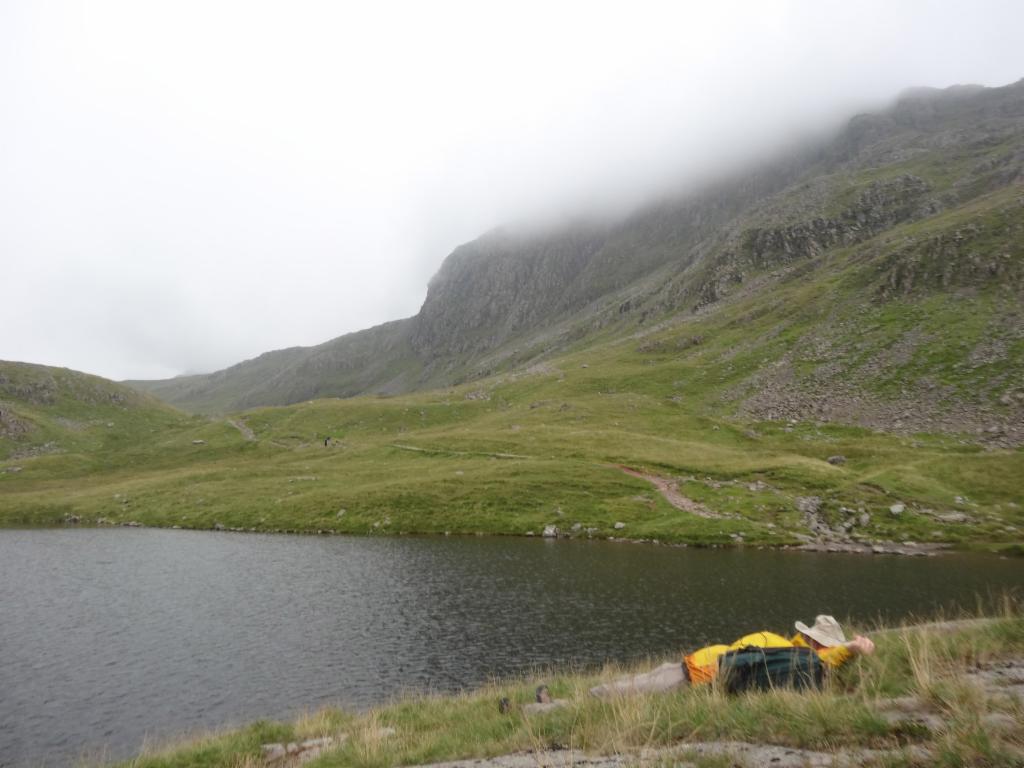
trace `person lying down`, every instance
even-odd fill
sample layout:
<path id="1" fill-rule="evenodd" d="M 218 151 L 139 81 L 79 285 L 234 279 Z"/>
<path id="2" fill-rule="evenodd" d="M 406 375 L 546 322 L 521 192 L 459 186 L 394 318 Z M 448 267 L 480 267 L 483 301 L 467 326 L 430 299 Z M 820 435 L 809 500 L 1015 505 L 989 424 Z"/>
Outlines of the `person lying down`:
<path id="1" fill-rule="evenodd" d="M 766 631 L 745 635 L 730 645 L 721 644 L 704 647 L 684 656 L 682 662 L 668 662 L 649 672 L 629 676 L 591 689 L 591 694 L 601 697 L 617 694 L 664 692 L 690 685 L 705 685 L 714 681 L 724 669 L 734 673 L 735 689 L 740 689 L 749 683 L 739 683 L 741 678 L 750 682 L 749 687 L 771 687 L 773 678 L 802 689 L 819 683 L 822 671 L 839 667 L 857 655 L 871 655 L 874 651 L 874 643 L 866 637 L 858 635 L 848 641 L 836 618 L 820 614 L 810 627 L 799 621 L 795 622 L 796 634 L 790 638 Z M 777 675 L 770 669 L 774 666 L 780 670 Z M 786 651 L 777 649 L 804 649 L 800 651 Z"/>

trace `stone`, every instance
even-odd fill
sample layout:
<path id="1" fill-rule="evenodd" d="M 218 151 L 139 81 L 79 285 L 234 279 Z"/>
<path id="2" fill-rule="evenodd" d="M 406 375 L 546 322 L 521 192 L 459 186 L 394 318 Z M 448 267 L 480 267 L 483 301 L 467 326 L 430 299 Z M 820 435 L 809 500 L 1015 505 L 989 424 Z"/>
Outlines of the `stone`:
<path id="1" fill-rule="evenodd" d="M 193 446 L 194 445 L 205 445 L 206 441 L 201 439 L 197 439 L 192 441 Z"/>
<path id="2" fill-rule="evenodd" d="M 283 744 L 277 743 L 265 744 L 261 746 L 263 760 L 268 763 L 274 762 L 284 758 L 287 754 L 286 748 Z"/>
<path id="3" fill-rule="evenodd" d="M 808 514 L 817 514 L 820 510 L 822 505 L 822 501 L 819 497 L 814 496 L 810 497 L 795 497 L 795 504 L 799 511 Z"/>
<path id="4" fill-rule="evenodd" d="M 321 747 L 320 748 L 333 745 L 335 740 L 333 737 L 326 736 L 312 739 L 308 739 L 300 743 L 300 748 L 304 750 Z"/>
<path id="5" fill-rule="evenodd" d="M 218 522 L 214 524 L 213 529 L 217 531 L 223 531 L 225 530 L 225 526 L 221 523 Z"/>
<path id="6" fill-rule="evenodd" d="M 544 527 L 542 535 L 547 538 L 555 538 L 558 536 L 559 530 L 556 525 L 548 525 Z"/>
<path id="7" fill-rule="evenodd" d="M 951 512 L 947 513 L 941 513 L 936 515 L 936 519 L 937 519 L 943 522 L 952 523 L 964 523 L 969 521 L 970 517 L 964 513 L 960 512 Z"/>
<path id="8" fill-rule="evenodd" d="M 579 532 L 582 528 L 582 524 L 578 522 L 577 522 L 572 525 L 570 530 L 573 532 Z"/>
<path id="9" fill-rule="evenodd" d="M 858 524 L 862 527 L 866 527 L 871 522 L 871 517 L 869 513 L 865 512 L 860 514 L 858 520 Z"/>
<path id="10" fill-rule="evenodd" d="M 845 464 L 846 460 L 845 456 L 841 455 L 835 455 L 828 457 L 827 461 L 829 464 L 838 466 L 839 465 Z"/>
<path id="11" fill-rule="evenodd" d="M 626 524 L 622 522 L 616 522 L 613 526 L 614 530 L 621 530 L 625 528 Z"/>
<path id="12" fill-rule="evenodd" d="M 556 699 L 548 702 L 535 702 L 524 705 L 522 709 L 523 713 L 528 715 L 537 714 L 542 714 L 568 706 L 568 700 L 562 699 Z"/>
<path id="13" fill-rule="evenodd" d="M 906 507 L 903 503 L 895 503 L 889 507 L 889 511 L 892 516 L 897 517 L 901 515 L 905 511 Z"/>
<path id="14" fill-rule="evenodd" d="M 297 743 L 292 742 L 287 744 L 286 748 L 286 753 L 289 755 L 297 755 L 300 751 Z"/>

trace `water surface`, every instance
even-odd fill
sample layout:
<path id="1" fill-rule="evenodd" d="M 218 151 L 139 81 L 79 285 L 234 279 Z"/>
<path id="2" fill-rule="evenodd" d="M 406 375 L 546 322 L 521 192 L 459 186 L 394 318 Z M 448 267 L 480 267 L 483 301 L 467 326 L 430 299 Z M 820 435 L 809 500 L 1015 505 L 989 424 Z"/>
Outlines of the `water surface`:
<path id="1" fill-rule="evenodd" d="M 797 617 L 809 623 L 822 612 L 864 620 L 903 617 L 957 604 L 972 606 L 976 596 L 1024 586 L 1022 563 L 990 557 L 899 558 L 760 551 L 709 551 L 601 542 L 574 542 L 503 538 L 370 538 L 274 536 L 158 530 L 0 530 L 0 766 L 63 765 L 84 754 L 132 755 L 146 738 L 162 740 L 184 732 L 264 718 L 278 718 L 329 703 L 363 708 L 407 689 L 450 690 L 547 664 L 592 664 L 670 654 L 766 627 L 787 633 Z"/>

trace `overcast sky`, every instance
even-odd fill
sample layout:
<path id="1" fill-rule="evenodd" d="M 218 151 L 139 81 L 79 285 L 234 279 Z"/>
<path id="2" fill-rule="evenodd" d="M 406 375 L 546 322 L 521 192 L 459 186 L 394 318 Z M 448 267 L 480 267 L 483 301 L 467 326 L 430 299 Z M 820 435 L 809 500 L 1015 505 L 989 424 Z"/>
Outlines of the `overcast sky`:
<path id="1" fill-rule="evenodd" d="M 270 349 L 311 344 L 418 311 L 430 277 L 453 247 L 500 223 L 637 199 L 675 179 L 680 183 L 836 122 L 854 111 L 880 105 L 908 85 L 1005 84 L 1024 77 L 1024 3 L 1019 2 L 664 2 L 376 2 L 58 1 L 0 0 L 0 358 L 65 366 L 114 378 L 153 378 L 220 368 Z"/>

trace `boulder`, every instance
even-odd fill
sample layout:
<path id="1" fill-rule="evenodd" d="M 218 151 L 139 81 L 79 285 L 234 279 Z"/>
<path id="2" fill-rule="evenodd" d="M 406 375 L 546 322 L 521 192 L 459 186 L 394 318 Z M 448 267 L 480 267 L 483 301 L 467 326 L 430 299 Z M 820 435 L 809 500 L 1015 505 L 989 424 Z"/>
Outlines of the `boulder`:
<path id="1" fill-rule="evenodd" d="M 616 530 L 621 530 L 625 528 L 626 524 L 622 522 L 617 522 L 612 526 Z"/>
<path id="2" fill-rule="evenodd" d="M 892 516 L 897 517 L 901 515 L 905 511 L 906 507 L 903 503 L 895 503 L 889 507 L 889 511 Z"/>
<path id="3" fill-rule="evenodd" d="M 542 537 L 551 538 L 557 538 L 559 531 L 558 527 L 554 525 L 546 525 L 543 530 Z"/>
<path id="4" fill-rule="evenodd" d="M 838 466 L 839 465 L 845 464 L 846 460 L 845 456 L 841 455 L 835 455 L 828 457 L 827 461 L 829 464 Z"/>

